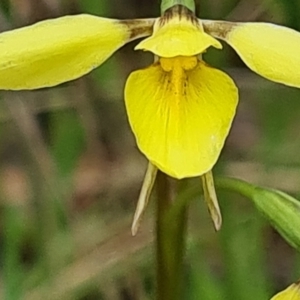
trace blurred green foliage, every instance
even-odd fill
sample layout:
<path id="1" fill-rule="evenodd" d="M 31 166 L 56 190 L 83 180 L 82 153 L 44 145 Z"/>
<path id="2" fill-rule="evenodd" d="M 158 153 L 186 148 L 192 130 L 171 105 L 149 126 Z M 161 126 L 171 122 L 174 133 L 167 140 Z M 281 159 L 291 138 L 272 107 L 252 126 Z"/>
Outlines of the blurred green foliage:
<path id="1" fill-rule="evenodd" d="M 125 47 L 101 68 L 84 78 L 53 89 L 34 92 L 1 92 L 0 113 L 0 246 L 1 263 L 0 276 L 0 299 L 9 300 L 69 299 L 82 300 L 105 299 L 153 299 L 154 285 L 153 280 L 154 272 L 152 207 L 148 211 L 139 234 L 134 238 L 130 236 L 130 224 L 146 163 L 136 147 L 126 119 L 122 91 L 127 76 L 131 70 L 145 66 L 153 59 L 146 54 L 134 52 L 132 43 Z M 182 197 L 189 195 L 191 202 L 189 221 L 190 232 L 186 262 L 186 300 L 227 300 L 266 300 L 300 276 L 300 256 L 274 231 L 249 202 L 239 196 L 218 190 L 224 221 L 223 228 L 219 233 L 215 233 L 201 196 L 200 181 L 192 178 L 183 185 Z M 226 45 L 223 52 L 211 51 L 203 57 L 216 67 L 224 68 L 232 75 L 240 89 L 241 101 L 235 123 L 214 174 L 239 177 L 257 184 L 270 186 L 300 197 L 299 181 L 300 175 L 299 137 L 300 91 L 270 83 L 245 70 L 241 61 Z M 130 17 L 155 16 L 159 8 L 159 1 L 38 0 L 0 1 L 0 31 L 42 19 L 73 13 L 87 13 L 120 18 Z M 201 17 L 251 21 L 271 21 L 300 29 L 299 16 L 300 0 L 255 1 L 229 0 L 200 0 L 195 3 Z"/>

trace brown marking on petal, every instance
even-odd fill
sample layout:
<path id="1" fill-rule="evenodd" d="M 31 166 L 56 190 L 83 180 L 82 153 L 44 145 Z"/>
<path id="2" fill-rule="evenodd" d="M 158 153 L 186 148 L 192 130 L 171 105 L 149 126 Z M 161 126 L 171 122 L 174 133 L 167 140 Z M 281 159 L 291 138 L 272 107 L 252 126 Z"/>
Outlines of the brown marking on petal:
<path id="1" fill-rule="evenodd" d="M 210 21 L 202 20 L 202 25 L 205 32 L 215 37 L 222 39 L 226 39 L 228 35 L 238 24 L 233 22 L 221 21 Z"/>
<path id="2" fill-rule="evenodd" d="M 193 12 L 186 7 L 182 5 L 176 5 L 166 10 L 162 16 L 159 20 L 159 26 L 162 26 L 167 23 L 172 19 L 176 17 L 178 17 L 180 21 L 183 17 L 184 18 L 197 26 L 199 25 L 199 22 L 197 18 Z"/>
<path id="3" fill-rule="evenodd" d="M 153 31 L 153 26 L 156 19 L 152 18 L 154 19 L 141 19 L 121 20 L 120 22 L 121 24 L 125 24 L 128 28 L 130 32 L 130 40 L 133 40 L 140 37 L 143 37 L 151 35 Z"/>

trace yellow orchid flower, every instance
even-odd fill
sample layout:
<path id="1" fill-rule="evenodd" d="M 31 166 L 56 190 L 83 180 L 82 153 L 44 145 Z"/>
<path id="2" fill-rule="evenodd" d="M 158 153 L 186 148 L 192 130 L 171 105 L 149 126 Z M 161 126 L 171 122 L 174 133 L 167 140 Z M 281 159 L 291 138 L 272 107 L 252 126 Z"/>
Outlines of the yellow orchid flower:
<path id="1" fill-rule="evenodd" d="M 296 283 L 295 283 L 290 286 L 283 291 L 279 293 L 270 299 L 273 300 L 300 300 L 300 282 Z"/>
<path id="2" fill-rule="evenodd" d="M 250 69 L 273 81 L 300 88 L 300 33 L 291 29 L 269 23 L 236 23 L 198 19 L 192 11 L 182 5 L 175 5 L 165 11 L 161 17 L 153 19 L 117 20 L 88 15 L 68 16 L 41 22 L 34 25 L 6 32 L 0 34 L 0 89 L 12 90 L 33 89 L 54 86 L 81 77 L 100 65 L 122 46 L 132 40 L 145 37 L 134 49 L 153 52 L 155 59 L 154 63 L 150 66 L 132 73 L 127 80 L 125 88 L 125 102 L 130 125 L 136 138 L 139 149 L 150 161 L 134 219 L 135 229 L 148 200 L 158 169 L 169 175 L 178 179 L 189 177 L 202 176 L 204 193 L 217 230 L 221 225 L 221 217 L 215 193 L 211 171 L 219 157 L 233 120 L 238 102 L 238 90 L 233 80 L 223 72 L 210 66 L 203 61 L 202 56 L 211 46 L 221 50 L 222 45 L 217 39 L 223 40 L 233 47 Z"/>

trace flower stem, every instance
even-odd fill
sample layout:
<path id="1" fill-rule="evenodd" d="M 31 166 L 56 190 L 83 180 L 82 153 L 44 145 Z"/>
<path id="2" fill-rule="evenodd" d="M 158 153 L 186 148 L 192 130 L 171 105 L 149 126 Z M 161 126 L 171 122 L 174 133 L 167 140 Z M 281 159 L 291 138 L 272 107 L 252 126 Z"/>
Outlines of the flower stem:
<path id="1" fill-rule="evenodd" d="M 173 6 L 177 5 L 181 5 L 185 6 L 193 12 L 195 12 L 195 1 L 193 0 L 162 0 L 161 5 L 161 10 L 162 14 L 168 9 L 172 7 Z"/>
<path id="2" fill-rule="evenodd" d="M 183 266 L 183 260 L 185 247 L 186 227 L 186 206 L 182 206 L 181 210 L 176 210 L 172 211 L 173 207 L 173 203 L 171 185 L 169 179 L 166 175 L 159 171 L 157 175 L 157 191 L 156 232 L 157 237 L 156 242 L 157 272 L 157 300 L 180 300 L 184 299 L 183 294 L 183 279 L 184 275 Z"/>

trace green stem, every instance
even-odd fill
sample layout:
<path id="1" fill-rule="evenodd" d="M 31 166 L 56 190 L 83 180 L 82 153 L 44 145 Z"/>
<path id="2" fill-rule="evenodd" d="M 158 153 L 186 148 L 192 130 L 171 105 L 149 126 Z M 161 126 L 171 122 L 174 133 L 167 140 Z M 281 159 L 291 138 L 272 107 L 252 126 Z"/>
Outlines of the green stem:
<path id="1" fill-rule="evenodd" d="M 193 0 L 162 0 L 161 5 L 161 10 L 162 14 L 168 9 L 176 5 L 181 5 L 185 6 L 193 12 L 195 12 L 195 1 Z"/>
<path id="2" fill-rule="evenodd" d="M 3 239 L 3 255 L 4 257 L 2 269 L 3 273 L 4 289 L 4 299 L 9 300 L 18 300 L 22 298 L 22 293 L 23 271 L 21 267 L 21 258 L 20 252 L 23 234 L 24 234 L 24 229 L 23 231 L 20 209 L 11 205 L 4 205 L 3 221 L 3 230 L 4 234 Z"/>
<path id="3" fill-rule="evenodd" d="M 253 196 L 254 192 L 253 185 L 250 185 L 243 181 L 238 179 L 230 178 L 220 177 L 216 179 L 215 182 L 216 187 L 220 188 L 221 189 L 227 189 L 232 190 L 251 199 Z"/>
<path id="4" fill-rule="evenodd" d="M 183 260 L 185 247 L 186 227 L 186 206 L 184 206 L 174 214 L 173 208 L 172 193 L 169 178 L 161 172 L 158 172 L 157 179 L 157 207 L 156 218 L 157 226 L 156 230 L 157 238 L 156 246 L 157 268 L 157 300 L 180 300 L 184 299 L 183 294 Z"/>

